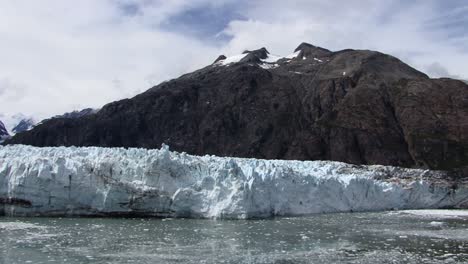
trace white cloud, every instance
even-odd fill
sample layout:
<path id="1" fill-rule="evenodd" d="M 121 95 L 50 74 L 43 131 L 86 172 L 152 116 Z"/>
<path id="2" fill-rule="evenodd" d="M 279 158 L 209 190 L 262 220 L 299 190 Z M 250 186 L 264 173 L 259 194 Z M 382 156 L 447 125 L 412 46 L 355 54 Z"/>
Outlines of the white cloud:
<path id="1" fill-rule="evenodd" d="M 37 1 L 5 1 L 0 4 L 0 62 L 0 80 L 6 80 L 0 83 L 0 113 L 33 113 L 41 118 L 83 107 L 99 107 L 108 102 L 133 95 L 147 89 L 161 81 L 172 78 L 210 63 L 216 56 L 218 51 L 197 40 L 182 35 L 155 29 L 144 23 L 145 18 L 123 17 L 116 5 L 110 2 L 89 0 L 75 2 L 57 0 Z M 13 100 L 9 94 L 18 94 L 16 82 L 21 84 L 23 97 Z"/>
<path id="2" fill-rule="evenodd" d="M 452 30 L 440 26 L 445 21 L 451 22 L 459 20 L 461 10 L 466 10 L 466 5 L 441 12 L 440 1 L 432 0 L 403 1 L 357 0 L 342 1 L 332 0 L 248 1 L 220 0 L 175 0 L 171 1 L 149 0 L 83 0 L 79 1 L 47 0 L 38 1 L 17 0 L 0 2 L 0 113 L 12 113 L 21 112 L 41 118 L 85 107 L 99 107 L 108 102 L 137 94 L 162 81 L 199 68 L 210 63 L 221 53 L 228 55 L 247 49 L 266 47 L 273 53 L 287 55 L 301 42 L 305 41 L 334 50 L 347 48 L 374 49 L 395 55 L 421 70 L 435 71 L 446 70 L 447 74 L 467 79 L 468 50 L 465 43 L 467 32 L 453 36 Z M 227 3 L 237 3 L 235 11 L 248 19 L 231 22 L 223 32 L 233 38 L 219 47 L 219 43 L 209 43 L 182 32 L 171 32 L 166 27 L 163 31 L 159 25 L 172 16 L 197 7 L 217 8 Z"/>

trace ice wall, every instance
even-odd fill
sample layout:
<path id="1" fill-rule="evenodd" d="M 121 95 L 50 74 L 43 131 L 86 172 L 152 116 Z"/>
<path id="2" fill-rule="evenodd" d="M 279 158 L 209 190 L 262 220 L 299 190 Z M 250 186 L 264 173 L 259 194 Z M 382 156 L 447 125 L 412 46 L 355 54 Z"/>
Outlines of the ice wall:
<path id="1" fill-rule="evenodd" d="M 468 187 L 462 184 L 455 187 L 452 183 L 441 179 L 443 173 L 379 166 L 358 166 L 326 161 L 290 161 L 225 158 L 210 156 L 193 156 L 182 153 L 170 152 L 167 147 L 157 150 L 88 147 L 84 148 L 40 148 L 18 145 L 0 147 L 0 214 L 12 216 L 35 215 L 49 216 L 54 215 L 119 215 L 142 216 L 222 218 L 245 218 L 306 215 L 318 213 L 402 209 L 421 209 L 451 207 L 468 208 Z"/>

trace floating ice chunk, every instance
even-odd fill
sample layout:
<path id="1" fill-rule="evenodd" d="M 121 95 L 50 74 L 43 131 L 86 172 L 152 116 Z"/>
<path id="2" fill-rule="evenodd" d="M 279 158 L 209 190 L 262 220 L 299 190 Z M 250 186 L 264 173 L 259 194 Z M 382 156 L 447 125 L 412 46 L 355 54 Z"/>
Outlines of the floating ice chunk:
<path id="1" fill-rule="evenodd" d="M 446 223 L 437 221 L 433 221 L 429 223 L 430 225 L 436 227 L 440 227 L 444 225 Z"/>
<path id="2" fill-rule="evenodd" d="M 265 59 L 261 59 L 262 62 L 267 63 L 275 63 L 282 59 L 286 59 L 290 60 L 288 62 L 292 59 L 297 57 L 299 55 L 300 51 L 294 53 L 284 57 L 279 55 L 270 54 L 269 53 L 267 58 Z M 240 62 L 244 57 L 248 55 L 249 54 L 238 54 L 240 55 L 235 55 L 228 57 L 224 60 L 220 60 L 213 65 L 231 65 L 229 64 Z"/>
<path id="3" fill-rule="evenodd" d="M 468 210 L 404 210 L 406 211 L 401 211 L 402 213 L 420 216 L 430 217 L 441 218 L 452 218 L 467 217 L 468 219 Z"/>
<path id="4" fill-rule="evenodd" d="M 37 224 L 22 222 L 0 222 L 0 231 L 2 230 L 6 230 L 10 231 L 14 230 L 33 229 L 44 229 L 45 227 L 37 225 Z"/>

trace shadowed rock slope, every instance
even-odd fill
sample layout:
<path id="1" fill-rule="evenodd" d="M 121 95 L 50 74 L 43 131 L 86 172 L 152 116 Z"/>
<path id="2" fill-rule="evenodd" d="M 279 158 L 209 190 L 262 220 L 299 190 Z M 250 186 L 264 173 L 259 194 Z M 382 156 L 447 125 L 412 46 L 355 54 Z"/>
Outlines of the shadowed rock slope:
<path id="1" fill-rule="evenodd" d="M 468 166 L 468 85 L 458 80 L 446 79 L 432 79 L 391 56 L 369 50 L 346 50 L 335 52 L 304 43 L 296 49 L 294 55 L 273 60 L 267 49 L 248 51 L 236 61 L 221 55 L 214 64 L 176 79 L 162 83 L 135 97 L 108 104 L 97 113 L 76 119 L 57 118 L 47 121 L 31 130 L 17 135 L 9 140 L 7 144 L 25 144 L 37 146 L 91 146 L 159 148 L 163 142 L 173 149 L 199 155 L 208 154 L 273 159 L 332 160 L 358 164 L 376 164 L 449 170 Z"/>
<path id="2" fill-rule="evenodd" d="M 9 134 L 2 121 L 0 121 L 0 142 L 3 142 L 4 139 L 10 136 L 9 135 Z"/>

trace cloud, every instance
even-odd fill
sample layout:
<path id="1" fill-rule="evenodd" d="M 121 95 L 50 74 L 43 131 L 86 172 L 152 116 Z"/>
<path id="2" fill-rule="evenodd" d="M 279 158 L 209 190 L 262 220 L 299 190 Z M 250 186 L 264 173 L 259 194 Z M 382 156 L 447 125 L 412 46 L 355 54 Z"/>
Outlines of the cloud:
<path id="1" fill-rule="evenodd" d="M 206 0 L 86 0 L 76 1 L 50 0 L 37 1 L 17 0 L 0 2 L 0 109 L 0 113 L 12 113 L 21 112 L 42 118 L 84 107 L 99 107 L 111 101 L 135 95 L 163 81 L 210 64 L 221 52 L 227 55 L 265 46 L 273 53 L 287 55 L 301 42 L 305 41 L 334 50 L 350 48 L 379 50 L 397 56 L 420 70 L 425 70 L 434 77 L 447 76 L 468 78 L 466 62 L 468 58 L 468 31 L 466 13 L 468 6 L 464 1 L 417 0 L 413 1 L 393 0 L 386 1 L 374 0 L 292 0 L 288 1 Z"/>
<path id="2" fill-rule="evenodd" d="M 431 76 L 436 77 L 434 78 L 446 77 L 456 79 L 460 79 L 462 78 L 458 75 L 454 75 L 450 74 L 448 70 L 438 62 L 435 62 L 425 67 L 425 72 Z"/>
<path id="3" fill-rule="evenodd" d="M 69 111 L 75 108 L 92 107 L 99 107 L 108 102 L 137 94 L 164 80 L 175 77 L 208 64 L 215 58 L 219 51 L 198 39 L 160 29 L 148 23 L 149 17 L 123 16 L 119 6 L 110 1 L 85 0 L 76 2 L 49 0 L 39 2 L 20 0 L 16 1 L 5 1 L 0 4 L 0 57 L 3 61 L 0 65 L 0 80 L 8 80 L 9 94 L 5 94 L 5 88 L 1 88 L 0 103 L 0 113 L 33 113 L 41 118 Z M 19 88 L 10 84 L 22 82 L 22 97 L 11 98 L 11 91 L 19 92 Z M 151 16 L 156 15 L 154 11 Z"/>
<path id="4" fill-rule="evenodd" d="M 25 96 L 25 90 L 26 90 L 24 85 L 20 83 L 15 83 L 10 80 L 6 78 L 2 78 L 4 79 L 0 79 L 0 97 L 5 99 L 9 101 L 16 101 L 20 99 Z"/>

